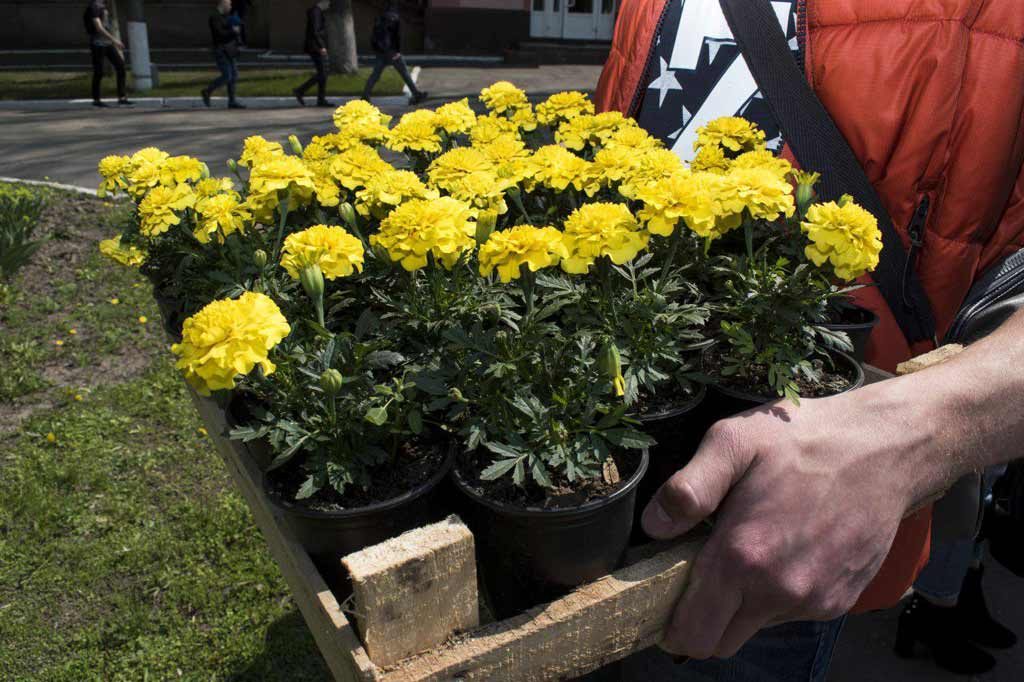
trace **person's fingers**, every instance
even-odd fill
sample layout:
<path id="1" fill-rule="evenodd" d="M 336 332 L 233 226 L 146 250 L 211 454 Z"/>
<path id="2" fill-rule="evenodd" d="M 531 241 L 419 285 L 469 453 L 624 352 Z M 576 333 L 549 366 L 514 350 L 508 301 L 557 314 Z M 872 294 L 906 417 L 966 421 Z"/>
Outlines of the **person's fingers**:
<path id="1" fill-rule="evenodd" d="M 748 608 L 741 606 L 725 630 L 718 644 L 715 654 L 717 658 L 730 658 L 736 654 L 742 646 L 762 629 L 772 625 L 769 619 L 762 613 L 757 613 Z"/>
<path id="2" fill-rule="evenodd" d="M 741 592 L 723 583 L 718 572 L 700 572 L 700 558 L 694 568 L 694 575 L 684 594 L 677 604 L 659 646 L 671 654 L 687 656 L 698 659 L 705 659 L 715 655 L 723 634 L 742 604 Z"/>
<path id="3" fill-rule="evenodd" d="M 737 441 L 732 435 L 732 426 L 727 422 L 719 422 L 708 432 L 690 463 L 671 477 L 657 492 L 644 511 L 642 517 L 642 528 L 653 539 L 668 539 L 685 533 L 714 512 L 719 506 L 731 488 L 744 474 L 749 462 L 733 444 Z"/>

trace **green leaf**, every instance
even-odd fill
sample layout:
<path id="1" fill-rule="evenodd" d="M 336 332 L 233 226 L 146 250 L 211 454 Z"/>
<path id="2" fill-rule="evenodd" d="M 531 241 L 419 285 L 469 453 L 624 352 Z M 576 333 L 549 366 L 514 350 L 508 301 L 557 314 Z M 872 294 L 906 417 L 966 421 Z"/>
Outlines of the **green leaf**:
<path id="1" fill-rule="evenodd" d="M 424 371 L 413 375 L 412 382 L 415 386 L 429 395 L 438 396 L 448 396 L 448 389 L 444 379 L 433 373 Z"/>
<path id="2" fill-rule="evenodd" d="M 506 474 L 519 464 L 521 460 L 515 459 L 499 459 L 491 464 L 481 472 L 480 477 L 483 480 L 494 480 Z"/>
<path id="3" fill-rule="evenodd" d="M 601 432 L 604 437 L 610 442 L 617 446 L 632 449 L 639 449 L 648 448 L 656 445 L 656 441 L 650 436 L 636 430 L 620 428 L 622 429 L 611 429 Z"/>
<path id="4" fill-rule="evenodd" d="M 307 499 L 319 491 L 321 485 L 317 483 L 315 475 L 310 475 L 302 485 L 294 498 L 298 500 Z"/>
<path id="5" fill-rule="evenodd" d="M 380 324 L 379 318 L 369 309 L 365 309 L 357 320 L 355 327 L 355 335 L 358 340 L 362 340 L 368 334 L 378 328 Z"/>
<path id="6" fill-rule="evenodd" d="M 421 434 L 423 430 L 423 419 L 421 413 L 417 410 L 413 409 L 407 415 L 407 420 L 411 431 L 417 435 Z"/>
<path id="7" fill-rule="evenodd" d="M 487 442 L 483 444 L 488 450 L 507 458 L 517 458 L 524 457 L 529 453 L 522 452 L 511 446 L 496 442 Z"/>
<path id="8" fill-rule="evenodd" d="M 388 418 L 387 409 L 383 407 L 376 407 L 368 410 L 364 416 L 365 420 L 377 426 L 381 426 L 387 422 Z"/>

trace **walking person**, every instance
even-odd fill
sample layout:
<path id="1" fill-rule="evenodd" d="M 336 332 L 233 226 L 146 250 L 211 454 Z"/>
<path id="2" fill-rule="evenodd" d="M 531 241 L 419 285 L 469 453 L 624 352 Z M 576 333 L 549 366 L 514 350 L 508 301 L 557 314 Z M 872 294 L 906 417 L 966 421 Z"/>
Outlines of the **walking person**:
<path id="1" fill-rule="evenodd" d="M 124 44 L 113 35 L 110 22 L 110 14 L 104 0 L 91 0 L 84 11 L 84 25 L 90 39 L 90 48 L 92 64 L 92 75 L 91 92 L 94 106 L 107 107 L 100 97 L 104 58 L 109 60 L 115 69 L 117 81 L 118 105 L 131 105 L 126 95 L 126 70 L 123 56 Z"/>
<path id="2" fill-rule="evenodd" d="M 307 90 L 315 84 L 317 88 L 317 99 L 316 106 L 323 107 L 333 106 L 326 98 L 327 72 L 327 33 L 324 12 L 330 5 L 330 0 L 318 0 L 307 11 L 306 30 L 304 48 L 311 59 L 316 73 L 292 92 L 301 106 L 305 106 L 304 96 Z"/>
<path id="3" fill-rule="evenodd" d="M 400 50 L 400 17 L 396 0 L 389 0 L 385 10 L 376 18 L 371 38 L 371 46 L 375 52 L 376 58 L 373 70 L 366 84 L 362 98 L 369 101 L 373 89 L 384 69 L 388 66 L 393 66 L 405 82 L 411 93 L 410 104 L 418 104 L 427 98 L 428 93 L 420 90 L 412 79 Z"/>
<path id="4" fill-rule="evenodd" d="M 207 107 L 211 106 L 210 95 L 219 87 L 226 84 L 228 95 L 228 108 L 237 109 L 247 108 L 236 100 L 236 86 L 238 75 L 236 60 L 240 52 L 239 39 L 239 26 L 232 27 L 229 20 L 232 4 L 231 0 L 218 0 L 215 11 L 211 15 L 209 19 L 214 58 L 221 74 L 200 92 L 204 103 Z"/>

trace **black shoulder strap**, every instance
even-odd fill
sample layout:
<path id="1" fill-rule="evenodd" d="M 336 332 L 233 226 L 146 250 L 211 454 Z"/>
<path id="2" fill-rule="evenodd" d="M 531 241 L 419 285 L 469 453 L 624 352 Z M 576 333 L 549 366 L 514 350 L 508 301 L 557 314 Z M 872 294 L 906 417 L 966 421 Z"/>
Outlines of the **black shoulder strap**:
<path id="1" fill-rule="evenodd" d="M 769 0 L 720 0 L 721 7 L 739 48 L 795 156 L 802 167 L 822 174 L 817 193 L 825 200 L 834 200 L 846 193 L 877 218 L 882 235 L 883 247 L 873 278 L 909 342 L 935 339 L 935 324 L 929 301 L 909 261 L 907 253 L 887 211 L 847 142 L 801 72 Z"/>

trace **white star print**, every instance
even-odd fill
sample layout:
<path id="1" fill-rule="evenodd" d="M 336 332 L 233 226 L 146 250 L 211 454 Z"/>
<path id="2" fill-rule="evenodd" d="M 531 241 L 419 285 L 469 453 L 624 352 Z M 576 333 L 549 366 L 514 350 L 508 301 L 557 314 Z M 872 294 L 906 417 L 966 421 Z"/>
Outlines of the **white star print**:
<path id="1" fill-rule="evenodd" d="M 667 93 L 671 90 L 683 90 L 675 76 L 673 71 L 669 70 L 667 61 L 663 58 L 659 58 L 660 64 L 660 76 L 650 84 L 648 89 L 655 89 L 659 90 L 659 107 L 663 105 Z"/>

